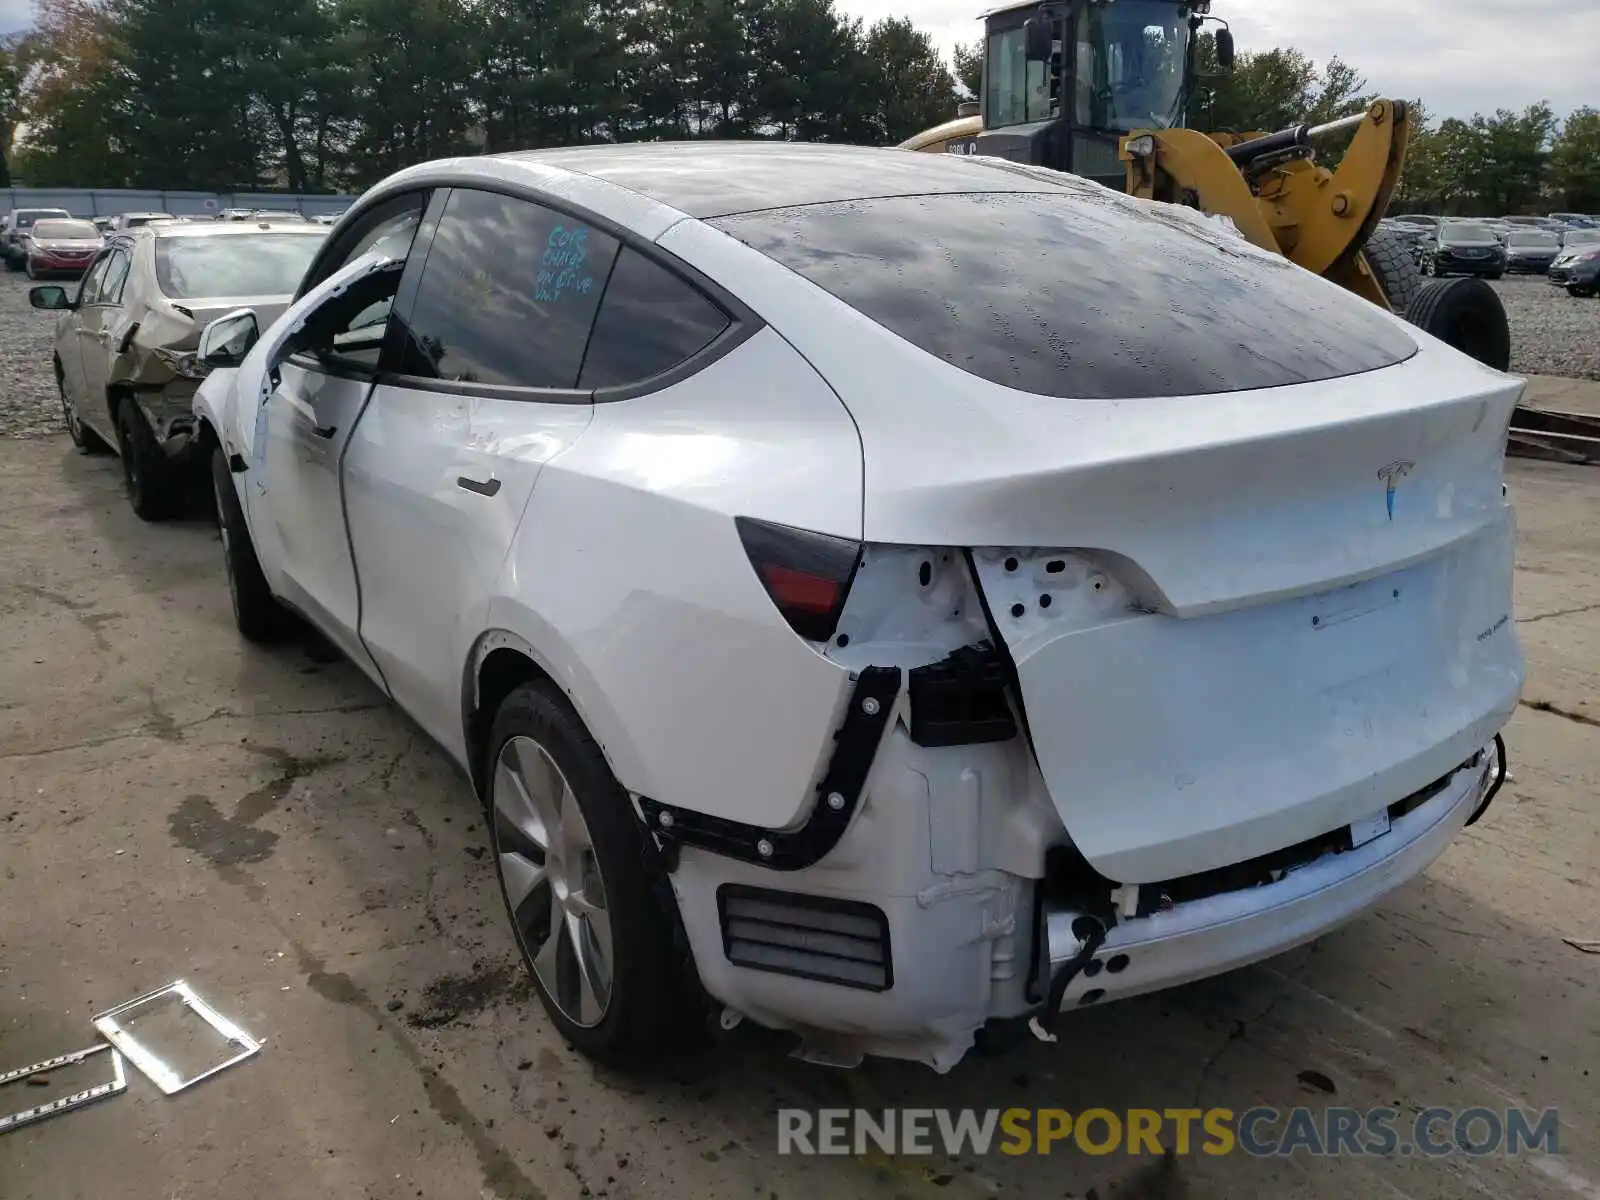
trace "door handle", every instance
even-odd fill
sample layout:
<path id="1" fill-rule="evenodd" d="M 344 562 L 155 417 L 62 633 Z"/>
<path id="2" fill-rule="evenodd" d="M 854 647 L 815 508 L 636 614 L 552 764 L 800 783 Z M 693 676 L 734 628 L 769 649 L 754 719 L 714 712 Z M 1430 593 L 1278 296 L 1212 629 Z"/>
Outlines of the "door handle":
<path id="1" fill-rule="evenodd" d="M 476 480 L 465 476 L 459 476 L 456 484 L 461 488 L 477 494 L 492 497 L 496 495 L 501 487 L 501 481 L 497 478 L 491 477 L 485 481 Z"/>
<path id="2" fill-rule="evenodd" d="M 336 426 L 321 427 L 313 425 L 311 431 L 316 437 L 323 439 L 332 439 L 338 430 Z"/>

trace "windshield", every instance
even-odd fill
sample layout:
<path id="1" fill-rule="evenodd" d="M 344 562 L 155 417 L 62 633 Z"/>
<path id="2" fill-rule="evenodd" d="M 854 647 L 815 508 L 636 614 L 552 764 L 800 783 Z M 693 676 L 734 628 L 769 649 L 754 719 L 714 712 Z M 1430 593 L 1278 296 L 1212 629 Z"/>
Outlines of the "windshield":
<path id="1" fill-rule="evenodd" d="M 16 213 L 15 222 L 15 229 L 29 229 L 39 220 L 54 218 L 69 218 L 70 214 L 64 210 L 58 209 L 46 209 L 42 210 L 20 210 Z"/>
<path id="2" fill-rule="evenodd" d="M 1124 131 L 1146 128 L 1167 128 L 1179 123 L 1183 101 L 1183 81 L 1187 55 L 1188 21 L 1180 6 L 1167 0 L 1122 0 L 1110 5 L 1091 4 L 1080 12 L 1073 120 L 1080 125 Z"/>
<path id="3" fill-rule="evenodd" d="M 1181 122 L 1189 35 L 1186 9 L 1175 0 L 1118 0 L 1114 5 L 1090 4 L 1074 19 L 1075 43 L 1072 61 L 1064 65 L 1058 30 L 1050 63 L 1026 61 L 1024 29 L 1020 26 L 992 32 L 987 42 L 984 113 L 986 129 L 1054 119 L 1060 115 L 1061 80 L 1065 68 L 1074 70 L 1072 119 L 1077 126 L 1124 132 L 1142 128 L 1167 128 Z"/>
<path id="4" fill-rule="evenodd" d="M 34 226 L 33 235 L 37 240 L 97 240 L 101 237 L 97 228 L 90 222 L 84 221 L 52 219 L 42 219 Z"/>
<path id="5" fill-rule="evenodd" d="M 1509 246 L 1528 248 L 1556 248 L 1559 244 L 1559 240 L 1554 235 L 1536 232 L 1519 231 L 1509 235 L 1508 242 Z"/>
<path id="6" fill-rule="evenodd" d="M 322 238 L 316 234 L 282 234 L 230 236 L 159 237 L 155 245 L 155 263 L 158 286 L 170 299 L 293 295 Z"/>
<path id="7" fill-rule="evenodd" d="M 1566 237 L 1566 244 L 1569 248 L 1574 245 L 1600 243 L 1600 229 L 1577 229 L 1569 232 Z"/>
<path id="8" fill-rule="evenodd" d="M 1486 226 L 1478 224 L 1452 224 L 1442 227 L 1442 241 L 1454 243 L 1491 243 L 1497 241 L 1492 231 Z"/>

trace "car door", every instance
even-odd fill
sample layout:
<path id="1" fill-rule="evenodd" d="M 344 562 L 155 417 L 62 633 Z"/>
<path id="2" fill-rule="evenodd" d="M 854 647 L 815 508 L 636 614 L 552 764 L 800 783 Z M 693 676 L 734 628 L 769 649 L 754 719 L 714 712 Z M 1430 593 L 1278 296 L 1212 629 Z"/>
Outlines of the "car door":
<path id="1" fill-rule="evenodd" d="M 78 361 L 74 399 L 80 419 L 112 446 L 117 445 L 114 424 L 111 419 L 105 388 L 109 367 L 109 336 L 103 299 L 106 283 L 120 251 L 114 248 L 104 253 L 87 274 L 80 291 L 74 316 Z"/>
<path id="2" fill-rule="evenodd" d="M 85 309 L 98 290 L 100 281 L 103 277 L 109 255 L 102 253 L 85 272 L 71 310 L 66 313 L 58 326 L 56 338 L 56 352 L 61 364 L 63 390 L 78 411 L 81 420 L 84 410 L 82 322 Z"/>
<path id="3" fill-rule="evenodd" d="M 87 411 L 103 424 L 96 431 L 103 429 L 111 444 L 116 444 L 108 391 L 113 359 L 122 352 L 122 345 L 131 332 L 122 304 L 123 294 L 131 263 L 131 247 L 122 245 L 112 248 L 106 258 L 105 269 L 91 305 L 84 311 L 83 364 Z"/>
<path id="4" fill-rule="evenodd" d="M 358 665 L 383 683 L 357 632 L 359 609 L 358 588 L 344 524 L 338 465 L 376 377 L 378 360 L 401 273 L 397 267 L 364 276 L 311 314 L 286 345 L 274 386 L 256 414 L 257 441 L 253 484 L 246 489 L 253 535 L 269 542 L 259 554 L 270 585 L 278 596 L 303 612 Z M 402 262 L 419 225 L 427 197 L 422 193 L 400 197 L 374 210 L 314 264 L 308 286 L 379 246 Z"/>
<path id="5" fill-rule="evenodd" d="M 574 442 L 591 419 L 590 395 L 577 387 L 584 350 L 619 243 L 593 224 L 522 198 L 460 188 L 436 197 L 431 244 L 412 255 L 378 385 L 354 432 L 344 462 L 344 500 L 362 600 L 361 635 L 396 699 L 428 733 L 464 762 L 461 695 L 463 666 L 486 615 L 488 599 L 542 465 Z"/>

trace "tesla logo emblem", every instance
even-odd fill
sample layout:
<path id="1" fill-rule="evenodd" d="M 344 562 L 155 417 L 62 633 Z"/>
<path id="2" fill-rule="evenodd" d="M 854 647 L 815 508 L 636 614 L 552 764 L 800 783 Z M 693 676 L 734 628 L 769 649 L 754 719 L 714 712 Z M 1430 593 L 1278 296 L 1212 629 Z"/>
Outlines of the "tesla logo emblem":
<path id="1" fill-rule="evenodd" d="M 1379 479 L 1385 484 L 1386 494 L 1386 506 L 1389 521 L 1393 521 L 1396 491 L 1400 480 L 1406 477 L 1415 468 L 1415 462 L 1402 460 L 1387 465 L 1378 472 Z"/>

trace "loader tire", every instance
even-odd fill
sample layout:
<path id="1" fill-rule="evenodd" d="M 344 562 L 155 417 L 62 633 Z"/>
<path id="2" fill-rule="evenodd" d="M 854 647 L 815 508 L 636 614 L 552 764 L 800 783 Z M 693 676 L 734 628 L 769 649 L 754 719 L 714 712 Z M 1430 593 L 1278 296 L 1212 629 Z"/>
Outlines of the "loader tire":
<path id="1" fill-rule="evenodd" d="M 1510 365 L 1510 335 L 1508 319 L 1499 296 L 1487 282 L 1479 278 L 1464 277 L 1435 280 L 1425 284 L 1404 315 L 1409 322 L 1493 369 L 1507 371 Z"/>
<path id="2" fill-rule="evenodd" d="M 1373 233 L 1364 249 L 1366 260 L 1395 313 L 1405 315 L 1414 302 L 1423 285 L 1422 273 L 1408 239 L 1400 235 L 1382 230 Z"/>

